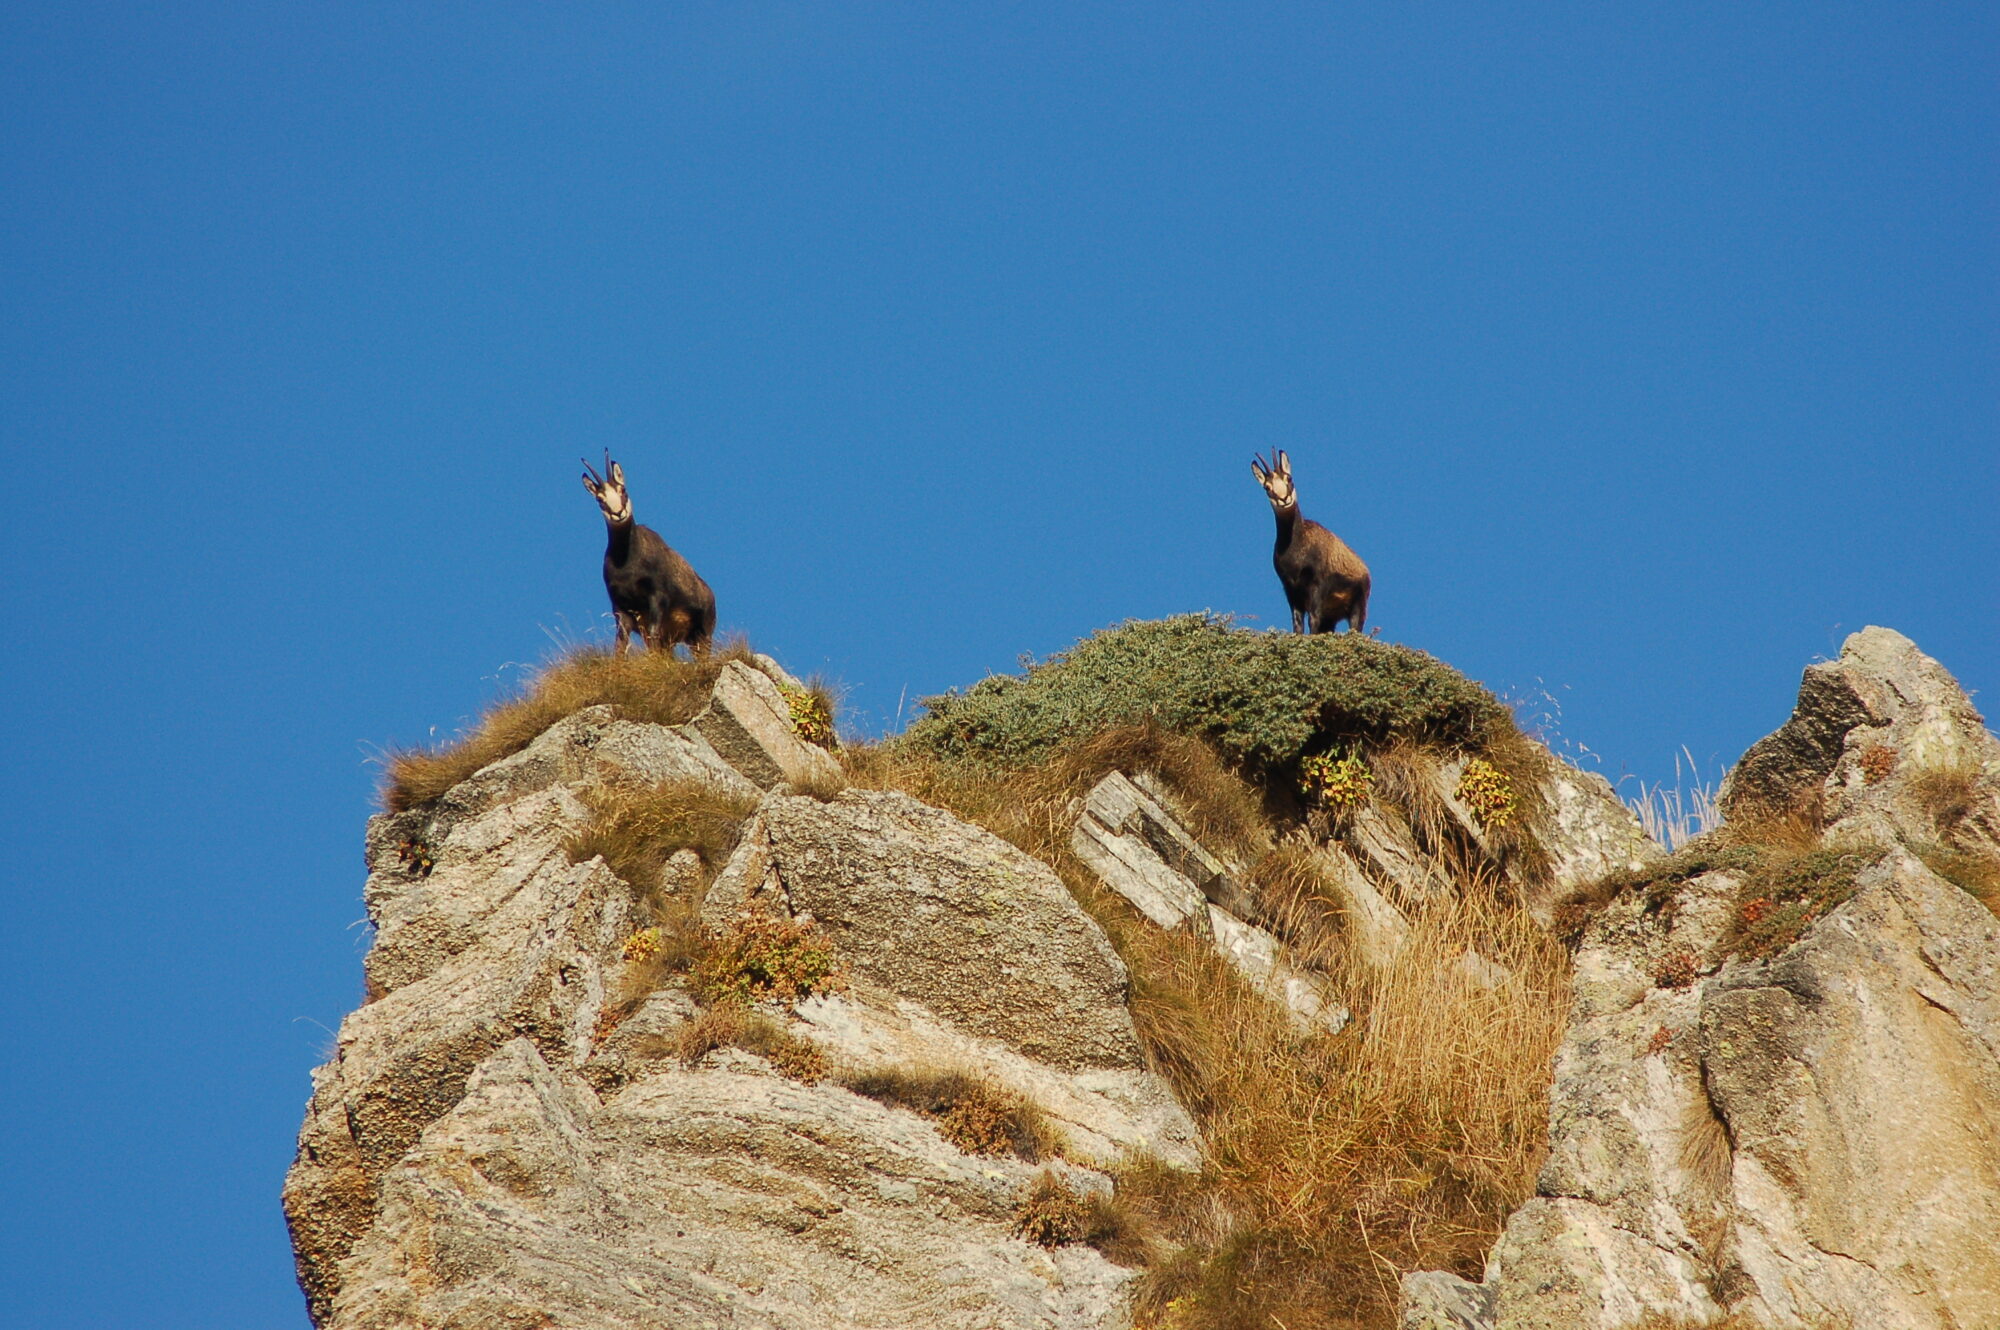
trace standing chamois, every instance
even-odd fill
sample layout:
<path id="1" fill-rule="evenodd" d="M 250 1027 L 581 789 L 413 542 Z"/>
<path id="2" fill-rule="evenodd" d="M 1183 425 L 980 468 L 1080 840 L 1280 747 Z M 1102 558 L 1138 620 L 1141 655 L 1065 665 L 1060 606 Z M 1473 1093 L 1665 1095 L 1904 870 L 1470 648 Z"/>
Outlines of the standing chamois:
<path id="1" fill-rule="evenodd" d="M 597 501 L 605 519 L 609 538 L 602 571 L 616 621 L 616 651 L 622 655 L 627 649 L 630 636 L 636 630 L 651 650 L 668 651 L 683 641 L 698 655 L 708 653 L 716 620 L 714 593 L 687 561 L 650 528 L 635 523 L 622 467 L 610 459 L 607 450 L 602 478 L 584 461 L 583 483 Z"/>
<path id="2" fill-rule="evenodd" d="M 1363 629 L 1370 590 L 1370 573 L 1361 559 L 1326 527 L 1301 516 L 1286 452 L 1275 449 L 1271 466 L 1253 453 L 1252 470 L 1273 507 L 1277 527 L 1274 563 L 1291 608 L 1293 632 L 1332 632 L 1343 619 L 1355 633 Z"/>

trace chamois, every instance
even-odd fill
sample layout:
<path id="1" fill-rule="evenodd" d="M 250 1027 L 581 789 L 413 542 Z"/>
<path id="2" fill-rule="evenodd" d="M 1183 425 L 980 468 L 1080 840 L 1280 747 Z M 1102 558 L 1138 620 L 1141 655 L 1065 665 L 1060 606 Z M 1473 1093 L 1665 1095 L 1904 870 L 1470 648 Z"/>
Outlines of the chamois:
<path id="1" fill-rule="evenodd" d="M 583 483 L 597 501 L 607 525 L 608 541 L 602 572 L 616 622 L 616 652 L 624 655 L 635 629 L 651 650 L 671 652 L 676 644 L 685 642 L 698 656 L 708 652 L 717 618 L 712 590 L 685 559 L 650 528 L 635 523 L 622 467 L 610 459 L 607 449 L 601 478 L 585 460 Z"/>
<path id="2" fill-rule="evenodd" d="M 1343 619 L 1355 633 L 1363 630 L 1371 581 L 1367 566 L 1344 542 L 1322 525 L 1301 516 L 1286 452 L 1275 449 L 1270 466 L 1253 453 L 1252 471 L 1273 507 L 1276 521 L 1275 567 L 1291 607 L 1293 632 L 1332 632 Z"/>

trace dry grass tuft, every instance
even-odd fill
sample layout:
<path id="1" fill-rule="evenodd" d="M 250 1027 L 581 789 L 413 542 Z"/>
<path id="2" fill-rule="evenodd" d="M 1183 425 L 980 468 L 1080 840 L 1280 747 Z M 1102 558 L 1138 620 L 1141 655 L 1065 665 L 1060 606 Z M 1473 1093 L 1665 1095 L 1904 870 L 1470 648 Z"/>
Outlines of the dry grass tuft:
<path id="1" fill-rule="evenodd" d="M 518 694 L 489 708 L 470 732 L 441 747 L 395 751 L 389 756 L 382 800 L 389 812 L 400 812 L 434 799 L 486 765 L 520 751 L 554 723 L 587 707 L 610 703 L 624 718 L 672 725 L 684 723 L 700 711 L 724 665 L 730 661 L 752 662 L 750 647 L 740 640 L 723 645 L 707 656 L 684 660 L 668 652 L 637 651 L 621 656 L 599 646 L 564 653 L 534 676 Z"/>
<path id="2" fill-rule="evenodd" d="M 565 845 L 572 864 L 598 855 L 656 911 L 665 906 L 661 883 L 662 869 L 676 852 L 689 848 L 699 857 L 702 873 L 701 887 L 722 867 L 740 839 L 742 827 L 756 807 L 755 798 L 737 795 L 703 781 L 678 781 L 651 785 L 619 781 L 586 790 L 581 797 L 594 816 L 590 824 Z"/>
<path id="3" fill-rule="evenodd" d="M 1287 940 L 1294 960 L 1323 968 L 1336 968 L 1343 960 L 1346 944 L 1345 912 L 1337 894 L 1327 882 L 1320 858 L 1310 843 L 1296 839 L 1283 842 L 1256 859 L 1248 874 L 1257 917 L 1253 920 Z"/>
<path id="4" fill-rule="evenodd" d="M 1932 820 L 1940 836 L 1949 839 L 1976 807 L 1978 799 L 1978 769 L 1969 766 L 1933 767 L 1921 768 L 1908 778 L 1907 786 L 1914 798 Z"/>
<path id="5" fill-rule="evenodd" d="M 990 1156 L 1013 1155 L 1028 1162 L 1038 1162 L 1062 1154 L 1060 1135 L 1048 1124 L 1040 1109 L 1024 1097 L 997 1085 L 983 1077 L 962 1071 L 891 1067 L 853 1073 L 842 1081 L 848 1090 L 883 1103 L 906 1108 L 932 1119 L 945 1139 L 967 1154 Z"/>
<path id="6" fill-rule="evenodd" d="M 1719 777 L 1705 781 L 1701 779 L 1699 766 L 1685 745 L 1675 757 L 1675 782 L 1669 787 L 1664 781 L 1649 787 L 1642 781 L 1637 783 L 1638 795 L 1624 801 L 1639 819 L 1646 835 L 1669 851 L 1677 851 L 1698 837 L 1716 830 L 1723 821 L 1718 801 Z"/>
<path id="7" fill-rule="evenodd" d="M 1134 1229 L 1134 1219 L 1115 1198 L 1075 1189 L 1050 1170 L 1038 1175 L 1016 1203 L 1014 1231 L 1029 1241 L 1048 1248 L 1079 1243 L 1095 1247 L 1115 1263 L 1130 1266 L 1145 1265 L 1149 1255 L 1144 1239 Z"/>
<path id="8" fill-rule="evenodd" d="M 823 1051 L 810 1041 L 794 1035 L 772 1018 L 752 1011 L 735 1002 L 723 1002 L 707 1008 L 676 1034 L 671 1052 L 690 1066 L 717 1048 L 734 1047 L 763 1057 L 781 1074 L 808 1084 L 816 1083 L 828 1075 L 829 1063 Z"/>
<path id="9" fill-rule="evenodd" d="M 1965 849 L 1941 845 L 1923 845 L 1915 848 L 1919 857 L 1932 871 L 1965 891 L 1996 914 L 2000 916 L 2000 854 L 1978 849 Z"/>
<path id="10" fill-rule="evenodd" d="M 1651 1313 L 1621 1330 L 1766 1330 L 1768 1324 L 1763 1318 L 1741 1313 L 1729 1313 L 1716 1320 L 1698 1320 L 1666 1313 Z M 1845 1318 L 1822 1316 L 1812 1321 L 1791 1323 L 1799 1330 L 1855 1330 L 1853 1323 Z"/>
<path id="11" fill-rule="evenodd" d="M 1151 1315 L 1178 1298 L 1183 1324 L 1208 1327 L 1279 1322 L 1292 1327 L 1388 1322 L 1400 1269 L 1447 1268 L 1475 1277 L 1508 1212 L 1530 1193 L 1545 1144 L 1548 1070 L 1567 1009 L 1567 964 L 1561 949 L 1521 914 L 1478 895 L 1419 915 L 1403 953 L 1383 971 L 1351 970 L 1339 985 L 1356 1018 L 1340 1036 L 1301 1038 L 1283 1017 L 1220 971 L 1220 963 L 1180 938 L 1156 934 L 1136 944 L 1134 1011 L 1156 1059 L 1198 1112 L 1211 1149 L 1198 1187 L 1125 1188 L 1127 1204 L 1149 1216 L 1183 1252 L 1155 1271 L 1142 1297 Z M 1496 989 L 1482 989 L 1456 964 L 1470 946 L 1510 967 L 1515 978 Z"/>
<path id="12" fill-rule="evenodd" d="M 1724 1199 L 1730 1194 L 1733 1162 L 1733 1148 L 1726 1127 L 1704 1096 L 1688 1104 L 1681 1119 L 1678 1144 L 1679 1166 L 1701 1196 L 1712 1200 Z"/>
<path id="13" fill-rule="evenodd" d="M 807 796 L 822 802 L 831 802 L 850 786 L 850 782 L 843 770 L 837 769 L 830 772 L 817 772 L 802 780 L 789 782 L 790 793 Z"/>

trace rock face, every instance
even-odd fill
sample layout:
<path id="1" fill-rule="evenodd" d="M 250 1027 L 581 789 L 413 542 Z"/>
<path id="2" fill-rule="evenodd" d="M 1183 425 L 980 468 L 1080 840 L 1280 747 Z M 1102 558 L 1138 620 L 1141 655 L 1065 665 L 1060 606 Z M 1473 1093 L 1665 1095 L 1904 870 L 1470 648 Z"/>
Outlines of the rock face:
<path id="1" fill-rule="evenodd" d="M 1809 667 L 1793 719 L 1749 751 L 1726 785 L 1725 805 L 1737 819 L 1801 813 L 1824 822 L 1827 847 L 1870 850 L 1851 896 L 1810 922 L 1796 942 L 1763 960 L 1732 953 L 1728 932 L 1743 904 L 1736 874 L 1717 869 L 1681 884 L 1668 899 L 1628 892 L 1589 924 L 1576 957 L 1574 1013 L 1554 1071 L 1550 1151 L 1535 1197 L 1515 1213 L 1490 1257 L 1484 1289 L 1492 1313 L 1470 1323 L 1510 1330 L 1622 1330 L 1650 1317 L 1697 1326 L 1730 1314 L 1764 1327 L 1840 1325 L 1929 1330 L 2000 1324 L 2000 983 L 2000 923 L 1982 903 L 1928 868 L 1911 850 L 1977 844 L 1987 833 L 2000 780 L 2000 749 L 1949 675 L 1900 635 L 1874 627 L 1850 638 L 1838 661 Z M 1417 1315 L 1417 1295 L 1406 1286 L 1406 1312 Z"/>
<path id="2" fill-rule="evenodd" d="M 1200 1158 L 1192 1122 L 1138 1057 L 1121 961 L 1048 870 L 989 835 L 903 796 L 847 792 L 828 802 L 786 793 L 781 781 L 816 778 L 832 760 L 773 725 L 775 689 L 763 672 L 732 666 L 704 717 L 677 729 L 619 721 L 605 707 L 578 714 L 427 806 L 370 822 L 366 899 L 378 933 L 367 963 L 371 999 L 342 1023 L 333 1058 L 318 1070 L 284 1202 L 311 1314 L 320 1327 L 967 1327 L 1120 1327 L 1134 1274 L 1084 1246 L 1044 1250 L 1014 1235 L 1014 1206 L 1044 1164 L 963 1154 L 917 1113 L 779 1075 L 765 1059 L 725 1047 L 687 1065 L 670 1048 L 698 1011 L 684 991 L 661 989 L 615 1029 L 604 1018 L 633 928 L 633 892 L 598 859 L 572 865 L 564 846 L 588 821 L 579 790 L 610 775 L 705 780 L 739 793 L 774 784 L 708 906 L 722 917 L 751 903 L 812 916 L 832 938 L 853 979 L 845 993 L 770 1013 L 842 1068 L 905 1066 L 964 1071 L 1034 1099 L 1068 1143 L 1068 1160 L 1052 1164 L 1082 1191 L 1110 1186 L 1089 1164 L 1140 1151 L 1185 1166 Z"/>
<path id="3" fill-rule="evenodd" d="M 1220 860 L 1203 847 L 1159 800 L 1120 772 L 1108 773 L 1085 797 L 1072 832 L 1072 847 L 1080 861 L 1161 928 L 1185 928 L 1206 939 L 1253 986 L 1283 1006 L 1300 1025 L 1339 1030 L 1350 1014 L 1333 999 L 1325 981 L 1290 964 L 1276 935 L 1243 919 L 1250 911 L 1249 896 Z"/>

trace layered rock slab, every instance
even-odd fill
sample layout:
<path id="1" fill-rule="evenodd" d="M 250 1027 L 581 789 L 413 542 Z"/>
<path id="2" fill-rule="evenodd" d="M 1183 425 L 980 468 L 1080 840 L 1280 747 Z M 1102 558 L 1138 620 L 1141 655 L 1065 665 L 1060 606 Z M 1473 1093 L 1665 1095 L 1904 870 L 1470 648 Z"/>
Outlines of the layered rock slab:
<path id="1" fill-rule="evenodd" d="M 1079 1327 L 1117 1323 L 1132 1274 L 1086 1248 L 1045 1252 L 1011 1235 L 1012 1201 L 1037 1170 L 1018 1161 L 965 1157 L 915 1118 L 833 1088 L 782 1080 L 743 1054 L 721 1054 L 710 1067 L 665 1070 L 602 1104 L 580 1079 L 554 1068 L 524 1039 L 503 1047 L 481 1067 L 464 1097 L 384 1179 L 380 1221 L 362 1243 L 336 1312 L 342 1325 L 484 1328 L 493 1326 L 744 1327 Z"/>
<path id="2" fill-rule="evenodd" d="M 774 906 L 809 915 L 832 936 L 857 979 L 913 1002 L 969 1034 L 1001 1041 L 1025 1055 L 1064 1069 L 1141 1066 L 1139 1044 L 1125 1002 L 1129 977 L 1108 940 L 1047 866 L 985 831 L 901 793 L 849 790 L 830 800 L 775 794 L 763 800 L 735 859 L 708 894 L 703 917 L 718 927 L 765 892 Z"/>

